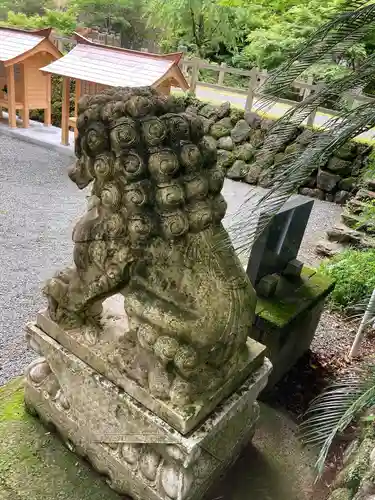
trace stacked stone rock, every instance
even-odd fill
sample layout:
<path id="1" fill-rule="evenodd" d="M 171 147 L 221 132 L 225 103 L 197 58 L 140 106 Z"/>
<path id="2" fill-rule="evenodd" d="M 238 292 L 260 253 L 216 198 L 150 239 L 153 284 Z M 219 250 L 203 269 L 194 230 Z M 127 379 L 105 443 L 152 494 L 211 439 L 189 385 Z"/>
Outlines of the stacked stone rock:
<path id="1" fill-rule="evenodd" d="M 260 167 L 255 165 L 257 157 L 262 148 L 264 140 L 274 120 L 266 119 L 253 112 L 247 112 L 233 107 L 228 103 L 224 103 L 220 106 L 206 104 L 195 99 L 186 110 L 199 114 L 204 124 L 204 133 L 211 136 L 216 142 L 218 150 L 218 164 L 225 170 L 227 178 L 243 181 L 253 185 L 268 187 L 273 183 L 269 176 L 263 175 Z M 366 164 L 371 147 L 351 141 L 342 146 L 329 160 L 326 165 L 315 171 L 300 189 L 301 194 L 323 200 L 344 204 L 355 195 L 359 184 L 359 176 Z M 301 128 L 296 138 L 274 157 L 274 164 L 281 163 L 291 154 L 305 149 L 309 144 L 314 133 L 307 129 Z"/>
<path id="2" fill-rule="evenodd" d="M 373 431 L 370 429 L 364 433 L 364 438 L 351 443 L 344 454 L 344 460 L 343 467 L 333 484 L 333 491 L 327 500 L 375 500 L 375 441 Z"/>
<path id="3" fill-rule="evenodd" d="M 367 180 L 364 184 L 362 188 L 358 190 L 355 196 L 346 205 L 341 216 L 342 223 L 335 226 L 326 233 L 326 239 L 319 241 L 316 247 L 316 252 L 320 255 L 327 257 L 333 256 L 341 251 L 346 247 L 356 247 L 362 249 L 371 248 L 375 248 L 375 226 L 373 222 L 367 220 L 364 216 L 364 212 L 368 203 L 375 200 L 375 180 Z"/>

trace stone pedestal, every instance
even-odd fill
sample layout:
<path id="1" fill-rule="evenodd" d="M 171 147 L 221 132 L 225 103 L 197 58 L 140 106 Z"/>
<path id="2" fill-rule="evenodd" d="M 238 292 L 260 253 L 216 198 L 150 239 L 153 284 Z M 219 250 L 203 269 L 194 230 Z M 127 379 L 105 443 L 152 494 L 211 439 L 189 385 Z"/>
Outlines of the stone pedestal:
<path id="1" fill-rule="evenodd" d="M 216 143 L 204 136 L 203 124 L 195 114 L 182 113 L 177 100 L 162 97 L 150 88 L 115 89 L 80 100 L 75 150 L 77 159 L 68 176 L 81 189 L 93 182 L 87 210 L 73 229 L 73 265 L 58 272 L 43 287 L 49 305 L 28 328 L 28 343 L 44 357 L 27 369 L 25 398 L 28 407 L 55 426 L 72 449 L 85 456 L 98 470 L 106 475 L 113 488 L 138 500 L 198 500 L 237 455 L 251 437 L 258 414 L 256 398 L 266 384 L 271 365 L 265 358 L 266 347 L 248 337 L 254 322 L 256 296 L 221 222 L 225 214 L 226 204 L 221 192 L 225 174 L 217 165 Z"/>
<path id="2" fill-rule="evenodd" d="M 299 276 L 289 276 L 275 273 L 269 276 L 274 279 L 274 292 L 265 297 L 258 289 L 259 294 L 256 311 L 256 316 L 252 333 L 252 337 L 267 347 L 267 355 L 272 362 L 273 370 L 268 382 L 267 391 L 271 389 L 294 365 L 298 360 L 309 348 L 314 337 L 324 306 L 326 298 L 333 289 L 334 284 L 330 279 L 313 269 L 303 266 Z M 264 280 L 258 284 L 262 285 Z"/>
<path id="3" fill-rule="evenodd" d="M 25 402 L 30 411 L 34 412 L 46 423 L 52 423 L 71 450 L 87 458 L 97 470 L 108 477 L 108 482 L 112 488 L 137 500 L 198 500 L 224 470 L 236 459 L 242 448 L 252 437 L 259 412 L 256 399 L 266 384 L 272 364 L 264 357 L 252 374 L 202 422 L 187 435 L 183 435 L 123 390 L 64 347 L 35 324 L 31 323 L 27 327 L 28 344 L 42 356 L 31 364 L 27 370 L 25 388 Z"/>

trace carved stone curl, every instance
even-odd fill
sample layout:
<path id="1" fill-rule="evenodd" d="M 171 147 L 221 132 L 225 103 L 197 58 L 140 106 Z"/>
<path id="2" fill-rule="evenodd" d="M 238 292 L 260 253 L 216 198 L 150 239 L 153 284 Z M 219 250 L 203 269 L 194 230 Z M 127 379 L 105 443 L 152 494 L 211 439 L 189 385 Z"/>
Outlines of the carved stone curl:
<path id="1" fill-rule="evenodd" d="M 169 400 L 177 406 L 184 406 L 215 390 L 226 382 L 248 355 L 246 340 L 253 321 L 255 305 L 255 294 L 221 223 L 227 207 L 221 193 L 225 175 L 216 164 L 216 149 L 211 137 L 203 137 L 203 124 L 196 115 L 174 112 L 172 99 L 159 96 L 152 88 L 138 89 L 111 89 L 98 96 L 84 98 L 80 101 L 76 145 L 77 162 L 68 175 L 82 189 L 92 182 L 92 191 L 87 212 L 76 225 L 73 233 L 75 266 L 60 272 L 46 284 L 44 290 L 49 302 L 49 314 L 54 321 L 67 328 L 83 326 L 94 331 L 93 343 L 100 333 L 101 303 L 115 293 L 122 293 L 136 348 L 132 363 L 141 368 L 142 375 L 136 377 L 130 368 L 124 346 L 119 345 L 112 362 L 158 398 Z"/>

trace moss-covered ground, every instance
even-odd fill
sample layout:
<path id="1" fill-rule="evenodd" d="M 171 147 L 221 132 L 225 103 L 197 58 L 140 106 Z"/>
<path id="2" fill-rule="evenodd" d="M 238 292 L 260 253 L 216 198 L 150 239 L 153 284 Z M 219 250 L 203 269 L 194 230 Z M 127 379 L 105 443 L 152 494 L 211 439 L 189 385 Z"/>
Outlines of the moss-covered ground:
<path id="1" fill-rule="evenodd" d="M 104 480 L 92 470 L 88 463 L 80 459 L 68 450 L 56 436 L 45 428 L 37 419 L 26 412 L 23 402 L 23 388 L 22 379 L 16 379 L 0 389 L 0 500 L 120 500 L 121 497 L 108 488 Z"/>
<path id="2" fill-rule="evenodd" d="M 38 419 L 28 414 L 24 408 L 22 379 L 16 379 L 0 389 L 0 500 L 124 500 L 124 498 L 112 491 L 101 477 L 93 471 L 89 465 L 68 450 L 57 437 L 42 425 Z M 249 443 L 238 461 L 211 493 L 204 499 L 239 500 L 311 500 L 313 478 L 311 467 L 314 459 L 302 449 L 295 435 L 295 425 L 281 414 L 263 405 L 260 424 L 254 440 L 254 446 Z M 314 496 L 314 500 L 322 499 Z"/>

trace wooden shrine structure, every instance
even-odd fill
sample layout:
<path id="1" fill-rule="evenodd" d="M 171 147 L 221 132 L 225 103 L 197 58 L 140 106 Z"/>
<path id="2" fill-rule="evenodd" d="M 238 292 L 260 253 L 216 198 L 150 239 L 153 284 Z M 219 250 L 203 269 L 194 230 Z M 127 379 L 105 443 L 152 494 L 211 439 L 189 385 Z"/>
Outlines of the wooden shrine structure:
<path id="1" fill-rule="evenodd" d="M 170 94 L 171 86 L 178 87 L 185 91 L 190 87 L 178 65 L 183 53 L 177 53 L 161 55 L 145 52 L 141 52 L 94 43 L 80 35 L 74 34 L 77 44 L 67 55 L 40 69 L 45 73 L 63 76 L 62 109 L 62 145 L 69 145 L 69 127 L 75 128 L 77 114 L 78 102 L 82 95 L 95 94 L 109 87 L 136 87 L 151 86 L 164 95 Z M 70 116 L 70 81 L 75 79 L 75 108 L 74 115 Z"/>
<path id="2" fill-rule="evenodd" d="M 51 125 L 51 75 L 41 73 L 40 68 L 61 57 L 62 55 L 50 39 L 51 28 L 35 31 L 28 31 L 5 27 L 0 27 L 0 118 L 2 118 L 2 109 L 7 108 L 10 127 L 16 128 L 16 112 L 20 111 L 24 127 L 29 127 L 29 111 L 33 109 L 44 109 L 44 125 Z"/>

